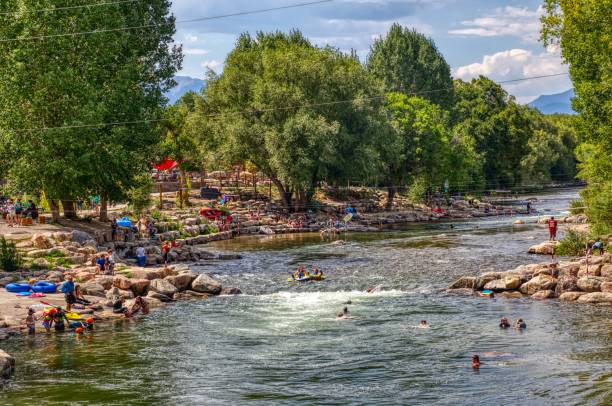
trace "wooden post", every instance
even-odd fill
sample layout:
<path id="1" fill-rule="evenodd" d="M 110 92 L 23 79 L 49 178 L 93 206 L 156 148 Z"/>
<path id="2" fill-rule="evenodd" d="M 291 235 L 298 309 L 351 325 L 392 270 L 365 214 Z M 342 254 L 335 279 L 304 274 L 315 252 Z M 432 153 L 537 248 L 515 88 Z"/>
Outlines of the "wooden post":
<path id="1" fill-rule="evenodd" d="M 163 183 L 164 182 L 160 181 L 159 186 L 159 209 L 162 210 L 163 210 Z"/>

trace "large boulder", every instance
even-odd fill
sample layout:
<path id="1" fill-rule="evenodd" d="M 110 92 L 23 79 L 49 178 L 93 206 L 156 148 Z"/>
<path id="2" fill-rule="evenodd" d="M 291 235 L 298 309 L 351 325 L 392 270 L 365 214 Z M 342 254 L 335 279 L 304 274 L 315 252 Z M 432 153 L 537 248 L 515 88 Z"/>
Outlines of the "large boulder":
<path id="1" fill-rule="evenodd" d="M 126 277 L 122 275 L 115 275 L 113 279 L 113 286 L 123 290 L 129 290 L 131 286 L 131 280 Z"/>
<path id="2" fill-rule="evenodd" d="M 82 282 L 86 282 L 91 280 L 95 278 L 95 274 L 87 271 L 83 271 L 81 272 L 77 272 L 75 276 L 76 278 Z"/>
<path id="3" fill-rule="evenodd" d="M 55 283 L 59 283 L 63 281 L 64 279 L 64 277 L 63 272 L 59 271 L 52 271 L 48 273 L 47 274 L 46 279 L 51 282 Z"/>
<path id="4" fill-rule="evenodd" d="M 521 284 L 520 291 L 525 294 L 532 295 L 538 291 L 543 290 L 551 290 L 555 288 L 557 281 L 557 279 L 549 275 L 540 274 L 522 285 Z"/>
<path id="5" fill-rule="evenodd" d="M 32 262 L 32 266 L 36 267 L 39 269 L 47 269 L 51 267 L 52 268 L 51 264 L 44 258 L 35 258 Z"/>
<path id="6" fill-rule="evenodd" d="M 110 289 L 113 285 L 114 279 L 114 277 L 109 275 L 97 275 L 94 280 L 97 284 L 98 283 L 103 286 L 105 290 L 106 290 Z"/>
<path id="7" fill-rule="evenodd" d="M 31 240 L 32 244 L 35 248 L 42 249 L 47 249 L 52 248 L 55 244 L 54 240 L 47 235 L 45 234 L 41 234 L 37 233 L 32 236 Z"/>
<path id="8" fill-rule="evenodd" d="M 15 359 L 11 356 L 2 350 L 0 350 L 0 383 L 5 380 L 10 378 L 14 372 L 15 364 Z"/>
<path id="9" fill-rule="evenodd" d="M 465 276 L 467 277 L 462 277 L 456 281 L 452 283 L 449 287 L 449 289 L 463 289 L 465 288 L 474 289 L 476 282 L 477 278 L 475 277 L 471 277 Z"/>
<path id="10" fill-rule="evenodd" d="M 79 284 L 81 292 L 86 295 L 92 296 L 103 297 L 105 296 L 105 290 L 103 286 L 95 281 L 90 281 L 88 282 L 83 284 Z"/>
<path id="11" fill-rule="evenodd" d="M 145 295 L 147 292 L 150 285 L 150 280 L 146 279 L 131 279 L 130 281 L 131 283 L 130 288 L 134 294 L 134 295 L 139 296 Z"/>
<path id="12" fill-rule="evenodd" d="M 129 269 L 124 272 L 131 277 L 137 279 L 146 279 L 150 280 L 159 279 L 163 278 L 163 270 L 155 269 Z"/>
<path id="13" fill-rule="evenodd" d="M 549 289 L 550 290 L 542 290 L 538 291 L 532 295 L 531 294 L 531 298 L 539 300 L 546 299 L 554 297 L 554 291 Z"/>
<path id="14" fill-rule="evenodd" d="M 183 291 L 188 289 L 193 281 L 197 278 L 198 274 L 189 270 L 188 272 L 183 272 L 177 275 L 172 275 L 164 278 L 169 282 L 176 287 L 178 291 Z"/>
<path id="15" fill-rule="evenodd" d="M 80 244 L 83 244 L 88 241 L 94 240 L 94 237 L 87 233 L 82 231 L 77 230 L 73 230 L 71 234 L 71 241 L 76 242 Z"/>
<path id="16" fill-rule="evenodd" d="M 580 296 L 576 301 L 580 303 L 595 304 L 599 303 L 612 304 L 612 293 L 606 292 L 594 292 L 588 293 Z"/>
<path id="17" fill-rule="evenodd" d="M 174 300 L 172 298 L 157 292 L 155 292 L 151 290 L 149 290 L 146 297 L 148 298 L 152 298 L 160 301 L 161 302 L 170 302 Z"/>
<path id="18" fill-rule="evenodd" d="M 151 281 L 149 287 L 150 291 L 158 292 L 166 296 L 171 297 L 177 292 L 177 288 L 166 279 L 156 279 Z"/>
<path id="19" fill-rule="evenodd" d="M 528 253 L 533 254 L 548 255 L 552 255 L 554 252 L 555 247 L 557 246 L 559 242 L 557 241 L 546 241 L 539 244 L 530 247 L 529 246 Z"/>
<path id="20" fill-rule="evenodd" d="M 577 282 L 578 278 L 574 276 L 564 275 L 566 276 L 561 276 L 557 279 L 557 283 L 555 289 L 555 296 L 561 296 L 563 293 L 573 291 L 578 291 L 579 289 Z"/>
<path id="21" fill-rule="evenodd" d="M 598 277 L 590 276 L 592 277 L 585 277 L 578 279 L 577 284 L 580 291 L 587 292 L 597 292 L 601 290 L 602 279 Z"/>
<path id="22" fill-rule="evenodd" d="M 601 272 L 602 264 L 592 264 L 586 265 L 586 264 L 581 266 L 579 271 L 578 273 L 578 277 L 581 278 L 591 276 L 600 276 Z"/>
<path id="23" fill-rule="evenodd" d="M 605 278 L 612 281 L 612 264 L 604 264 L 601 269 L 600 272 L 601 277 Z"/>
<path id="24" fill-rule="evenodd" d="M 576 301 L 578 298 L 587 293 L 582 292 L 572 291 L 562 293 L 559 297 L 559 300 L 564 301 Z"/>
<path id="25" fill-rule="evenodd" d="M 515 290 L 519 288 L 521 284 L 520 278 L 516 276 L 506 276 L 505 278 L 493 280 L 487 283 L 483 288 L 497 292 L 512 290 Z"/>
<path id="26" fill-rule="evenodd" d="M 219 294 L 222 290 L 222 286 L 220 282 L 208 275 L 204 274 L 200 274 L 192 283 L 192 290 L 202 293 L 207 293 L 215 295 Z"/>

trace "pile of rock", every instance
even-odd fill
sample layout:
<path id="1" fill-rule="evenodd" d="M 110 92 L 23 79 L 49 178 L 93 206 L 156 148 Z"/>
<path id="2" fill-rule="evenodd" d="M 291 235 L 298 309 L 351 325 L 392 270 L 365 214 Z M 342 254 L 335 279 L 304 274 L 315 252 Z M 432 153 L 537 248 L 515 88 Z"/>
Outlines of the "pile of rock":
<path id="1" fill-rule="evenodd" d="M 0 350 L 0 387 L 4 382 L 5 380 L 9 379 L 12 375 L 14 371 L 15 365 L 15 359 L 4 351 Z"/>
<path id="2" fill-rule="evenodd" d="M 503 272 L 488 272 L 476 277 L 472 276 L 463 277 L 453 283 L 449 288 L 449 292 L 460 293 L 468 293 L 485 289 L 493 291 L 507 297 L 518 297 L 529 296 L 536 299 L 558 298 L 565 301 L 576 301 L 580 303 L 612 304 L 612 254 L 608 253 L 602 256 L 586 257 L 573 261 L 556 263 L 523 265 L 511 270 Z"/>

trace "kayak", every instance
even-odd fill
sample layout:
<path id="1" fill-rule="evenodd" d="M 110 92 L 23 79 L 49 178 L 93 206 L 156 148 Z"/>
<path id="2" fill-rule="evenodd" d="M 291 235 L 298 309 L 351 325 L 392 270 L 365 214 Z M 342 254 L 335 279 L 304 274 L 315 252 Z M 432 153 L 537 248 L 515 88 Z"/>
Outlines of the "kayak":
<path id="1" fill-rule="evenodd" d="M 307 276 L 300 278 L 288 278 L 287 281 L 291 283 L 294 282 L 304 282 L 312 280 L 315 281 L 320 281 L 325 279 L 325 276 L 321 275 L 309 275 L 311 276 Z"/>
<path id="2" fill-rule="evenodd" d="M 76 313 L 72 312 L 65 312 L 66 318 L 68 318 L 70 320 L 82 320 L 83 318 L 82 316 Z"/>

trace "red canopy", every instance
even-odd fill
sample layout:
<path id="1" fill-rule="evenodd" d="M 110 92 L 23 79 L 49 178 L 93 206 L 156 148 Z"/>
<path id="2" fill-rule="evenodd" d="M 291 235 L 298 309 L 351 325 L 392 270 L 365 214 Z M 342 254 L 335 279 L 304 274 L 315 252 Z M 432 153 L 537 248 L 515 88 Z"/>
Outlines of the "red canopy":
<path id="1" fill-rule="evenodd" d="M 160 163 L 156 165 L 153 167 L 159 171 L 163 171 L 175 168 L 176 167 L 178 163 L 170 158 L 166 158 Z"/>

